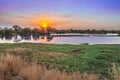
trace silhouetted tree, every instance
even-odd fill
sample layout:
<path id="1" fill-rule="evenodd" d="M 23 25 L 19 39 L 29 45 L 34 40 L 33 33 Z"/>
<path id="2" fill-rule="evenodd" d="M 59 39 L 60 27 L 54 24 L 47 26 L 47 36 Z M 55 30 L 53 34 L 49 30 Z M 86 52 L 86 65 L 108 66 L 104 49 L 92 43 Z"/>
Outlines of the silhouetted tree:
<path id="1" fill-rule="evenodd" d="M 32 35 L 35 36 L 39 36 L 40 34 L 40 29 L 35 28 L 33 29 L 32 30 Z"/>
<path id="2" fill-rule="evenodd" d="M 22 28 L 20 32 L 20 35 L 24 37 L 25 36 L 31 36 L 31 29 L 29 28 Z"/>
<path id="3" fill-rule="evenodd" d="M 16 25 L 12 26 L 12 27 L 14 31 L 14 35 L 19 35 L 22 28 L 20 26 Z"/>
<path id="4" fill-rule="evenodd" d="M 3 38 L 5 36 L 5 32 L 1 27 L 0 32 L 0 38 Z"/>
<path id="5" fill-rule="evenodd" d="M 4 31 L 4 35 L 6 39 L 11 39 L 13 34 L 13 30 L 11 28 L 9 29 L 10 28 L 5 28 Z"/>

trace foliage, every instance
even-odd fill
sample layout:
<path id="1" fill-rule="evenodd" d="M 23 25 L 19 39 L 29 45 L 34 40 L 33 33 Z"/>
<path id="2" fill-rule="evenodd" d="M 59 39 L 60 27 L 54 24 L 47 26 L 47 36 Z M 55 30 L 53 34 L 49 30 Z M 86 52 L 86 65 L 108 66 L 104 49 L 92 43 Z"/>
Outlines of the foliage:
<path id="1" fill-rule="evenodd" d="M 44 33 L 44 28 L 42 27 L 38 28 L 34 28 L 32 29 L 28 27 L 26 27 L 24 28 L 17 25 L 13 25 L 15 26 L 12 26 L 12 28 L 0 28 L 0 37 L 3 38 L 3 37 L 10 38 L 13 36 L 19 35 L 23 37 L 27 37 L 33 35 L 35 37 L 46 35 L 45 31 Z M 114 33 L 118 33 L 119 36 L 120 34 L 120 30 L 94 30 L 96 29 L 90 30 L 91 29 L 83 30 L 76 30 L 72 29 L 62 30 L 58 30 L 54 28 L 53 28 L 50 26 L 48 26 L 46 30 L 47 30 L 47 35 L 51 34 L 52 33 L 61 34 L 65 33 L 63 34 L 68 33 L 76 33 L 91 34 L 101 34 Z"/>

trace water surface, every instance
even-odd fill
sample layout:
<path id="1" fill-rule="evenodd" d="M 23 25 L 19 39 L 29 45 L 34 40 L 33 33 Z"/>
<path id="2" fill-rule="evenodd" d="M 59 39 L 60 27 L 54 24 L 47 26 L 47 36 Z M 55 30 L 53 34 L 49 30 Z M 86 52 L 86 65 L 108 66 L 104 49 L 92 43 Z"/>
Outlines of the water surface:
<path id="1" fill-rule="evenodd" d="M 34 38 L 32 37 L 28 39 L 22 39 L 22 40 L 18 42 L 17 43 L 21 43 L 25 42 L 30 43 L 39 43 L 54 44 L 82 44 L 86 43 L 91 44 L 120 44 L 120 36 L 108 37 L 104 36 L 106 37 L 101 36 L 103 37 L 97 36 L 71 36 L 69 37 L 54 37 L 51 39 L 47 39 L 47 37 L 42 37 Z M 8 40 L 8 39 L 3 38 L 2 40 L 0 37 L 0 43 L 11 43 L 16 43 L 16 42 L 14 42 L 14 39 L 13 38 Z"/>

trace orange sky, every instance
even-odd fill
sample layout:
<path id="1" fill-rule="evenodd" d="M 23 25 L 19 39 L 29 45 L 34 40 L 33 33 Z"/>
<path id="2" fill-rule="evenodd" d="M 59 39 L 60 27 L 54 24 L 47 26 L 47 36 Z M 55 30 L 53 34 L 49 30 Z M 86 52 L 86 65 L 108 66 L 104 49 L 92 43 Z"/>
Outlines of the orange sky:
<path id="1" fill-rule="evenodd" d="M 71 29 L 69 28 L 76 29 L 113 29 L 113 25 L 115 30 L 116 29 L 119 28 L 118 21 L 116 18 L 115 20 L 113 19 L 111 20 L 110 18 L 108 21 L 108 19 L 101 16 L 92 18 L 92 16 L 84 16 L 86 17 L 82 16 L 74 15 L 66 14 L 50 13 L 35 14 L 27 15 L 21 15 L 17 16 L 9 13 L 9 15 L 8 13 L 6 17 L 6 14 L 2 14 L 0 21 L 3 22 L 10 24 L 12 26 L 16 24 L 20 26 L 27 27 L 33 27 L 40 28 L 42 22 L 47 22 L 48 26 L 55 27 L 53 28 L 60 29 Z"/>
<path id="2" fill-rule="evenodd" d="M 116 30 L 120 29 L 120 0 L 0 0 L 0 27 L 11 27 L 14 25 L 18 25 L 22 27 L 35 27 L 39 28 L 41 26 L 41 22 L 47 22 L 49 26 L 53 27 L 57 29 L 71 29 L 69 28 L 76 29 L 118 29 Z"/>

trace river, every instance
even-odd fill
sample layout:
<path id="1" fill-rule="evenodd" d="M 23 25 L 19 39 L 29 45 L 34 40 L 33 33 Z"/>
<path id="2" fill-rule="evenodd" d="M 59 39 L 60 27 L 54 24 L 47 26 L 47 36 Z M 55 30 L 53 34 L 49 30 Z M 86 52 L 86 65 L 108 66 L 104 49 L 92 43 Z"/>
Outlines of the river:
<path id="1" fill-rule="evenodd" d="M 6 38 L 1 39 L 0 37 L 0 43 L 25 43 L 23 42 L 32 43 L 39 43 L 54 44 L 78 44 L 76 45 L 83 44 L 91 44 L 89 45 L 96 44 L 120 44 L 120 36 L 71 36 L 67 37 L 55 37 L 51 38 L 43 37 L 33 38 L 33 37 L 26 39 L 22 39 L 19 41 L 14 41 L 14 38 L 10 39 L 4 39 Z"/>

